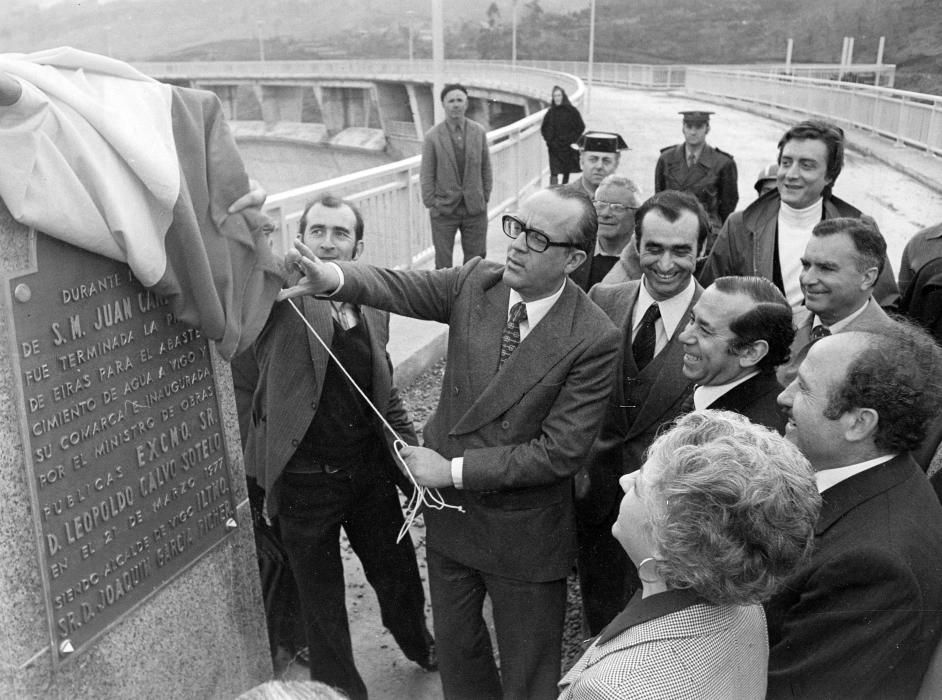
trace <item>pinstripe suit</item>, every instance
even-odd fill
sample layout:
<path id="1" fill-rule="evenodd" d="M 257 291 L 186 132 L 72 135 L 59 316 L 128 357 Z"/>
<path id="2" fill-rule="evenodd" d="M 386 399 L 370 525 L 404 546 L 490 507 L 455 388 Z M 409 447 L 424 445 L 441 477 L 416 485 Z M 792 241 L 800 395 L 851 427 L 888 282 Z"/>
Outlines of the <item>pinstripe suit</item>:
<path id="1" fill-rule="evenodd" d="M 270 515 L 277 515 L 282 537 L 298 585 L 310 649 L 312 678 L 340 687 L 352 697 L 365 697 L 366 690 L 354 664 L 345 606 L 345 590 L 339 548 L 339 530 L 342 525 L 379 599 L 383 620 L 409 658 L 424 659 L 430 639 L 424 622 L 424 595 L 410 538 L 394 543 L 403 518 L 394 484 L 396 470 L 378 418 L 374 418 L 375 450 L 376 460 L 348 466 L 340 472 L 304 474 L 303 479 L 284 473 L 323 401 L 322 391 L 330 357 L 287 302 L 277 303 L 254 347 L 259 370 L 245 452 L 246 470 L 266 490 Z M 416 444 L 414 429 L 392 382 L 392 369 L 386 349 L 389 314 L 363 306 L 359 317 L 368 335 L 372 361 L 371 400 L 405 441 Z M 306 297 L 296 302 L 319 335 L 330 345 L 336 333 L 329 303 Z"/>
<path id="2" fill-rule="evenodd" d="M 579 571 L 587 620 L 591 634 L 597 633 L 627 602 L 625 576 L 636 579 L 634 569 L 618 542 L 612 537 L 610 529 L 617 513 L 621 494 L 618 478 L 641 467 L 645 450 L 653 441 L 660 427 L 680 415 L 686 399 L 691 395 L 692 385 L 682 372 L 684 346 L 676 339 L 684 323 L 679 324 L 665 347 L 639 372 L 632 356 L 632 319 L 642 280 L 635 281 L 612 285 L 600 284 L 593 287 L 589 296 L 609 317 L 622 332 L 623 363 L 618 366 L 606 417 L 583 474 L 588 474 L 589 488 L 577 502 L 577 521 L 579 528 Z M 694 295 L 685 313 L 686 319 L 703 290 L 696 284 Z"/>

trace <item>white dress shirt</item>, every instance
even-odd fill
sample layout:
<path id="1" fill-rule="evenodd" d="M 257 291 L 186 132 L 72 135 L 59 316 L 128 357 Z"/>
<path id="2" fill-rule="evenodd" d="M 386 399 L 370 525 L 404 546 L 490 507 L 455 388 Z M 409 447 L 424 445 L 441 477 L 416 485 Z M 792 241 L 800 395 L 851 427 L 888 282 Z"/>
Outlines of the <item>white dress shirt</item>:
<path id="1" fill-rule="evenodd" d="M 671 298 L 656 302 L 660 311 L 660 315 L 655 324 L 656 339 L 654 355 L 660 353 L 672 337 L 678 326 L 685 318 L 685 314 L 693 299 L 695 288 L 695 283 L 692 277 L 686 288 Z M 634 307 L 632 319 L 632 331 L 633 337 L 637 332 L 645 312 L 655 301 L 646 288 L 646 282 L 640 285 L 638 299 Z"/>

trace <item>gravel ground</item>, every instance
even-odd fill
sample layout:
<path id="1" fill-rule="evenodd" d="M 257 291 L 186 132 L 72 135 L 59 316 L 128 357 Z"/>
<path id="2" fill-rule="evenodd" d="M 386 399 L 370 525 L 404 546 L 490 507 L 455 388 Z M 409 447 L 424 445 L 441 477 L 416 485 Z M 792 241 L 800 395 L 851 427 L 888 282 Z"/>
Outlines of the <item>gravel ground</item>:
<path id="1" fill-rule="evenodd" d="M 421 428 L 425 423 L 438 400 L 445 361 L 441 361 L 419 376 L 407 389 L 401 390 L 402 399 L 413 420 L 421 439 Z M 562 672 L 568 670 L 579 657 L 583 650 L 584 636 L 581 608 L 581 597 L 576 577 L 574 573 L 568 577 L 567 603 L 562 654 Z M 424 544 L 424 528 L 421 534 L 421 543 Z M 424 556 L 424 549 L 420 549 L 419 555 Z"/>

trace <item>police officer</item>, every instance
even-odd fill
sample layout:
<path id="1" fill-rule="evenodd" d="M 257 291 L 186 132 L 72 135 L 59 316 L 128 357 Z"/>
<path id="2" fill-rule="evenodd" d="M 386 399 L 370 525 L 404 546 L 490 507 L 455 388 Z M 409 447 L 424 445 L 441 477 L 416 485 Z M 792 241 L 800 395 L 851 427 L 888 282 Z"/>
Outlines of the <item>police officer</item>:
<path id="1" fill-rule="evenodd" d="M 735 211 L 739 197 L 737 183 L 738 175 L 736 165 L 732 156 L 705 143 L 710 129 L 709 120 L 712 111 L 682 111 L 684 143 L 662 149 L 655 171 L 655 192 L 671 189 L 689 192 L 697 197 L 708 213 L 715 235 L 729 214 Z"/>

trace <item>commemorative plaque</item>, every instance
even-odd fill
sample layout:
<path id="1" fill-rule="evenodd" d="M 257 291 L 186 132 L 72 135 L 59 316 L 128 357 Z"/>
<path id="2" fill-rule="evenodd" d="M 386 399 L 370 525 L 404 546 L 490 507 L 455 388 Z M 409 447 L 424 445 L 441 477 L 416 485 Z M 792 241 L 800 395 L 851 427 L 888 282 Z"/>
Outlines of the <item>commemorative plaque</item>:
<path id="1" fill-rule="evenodd" d="M 81 651 L 88 643 L 222 540 L 234 525 L 235 505 L 208 340 L 199 331 L 176 321 L 165 300 L 148 291 L 134 278 L 128 265 L 90 253 L 37 232 L 32 269 L 7 278 L 9 314 L 20 404 L 19 414 L 31 485 L 33 509 L 54 656 L 59 662 Z"/>

